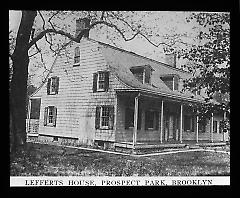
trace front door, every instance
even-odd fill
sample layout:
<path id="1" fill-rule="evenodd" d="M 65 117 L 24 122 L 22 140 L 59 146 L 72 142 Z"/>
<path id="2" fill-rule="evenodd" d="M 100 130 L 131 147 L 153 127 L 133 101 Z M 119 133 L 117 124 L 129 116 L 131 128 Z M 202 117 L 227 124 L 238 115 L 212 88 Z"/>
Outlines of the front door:
<path id="1" fill-rule="evenodd" d="M 40 111 L 41 103 L 41 99 L 39 98 L 34 98 L 30 99 L 30 107 L 29 111 L 30 111 L 27 129 L 27 132 L 30 134 L 38 134 L 39 124 Z"/>

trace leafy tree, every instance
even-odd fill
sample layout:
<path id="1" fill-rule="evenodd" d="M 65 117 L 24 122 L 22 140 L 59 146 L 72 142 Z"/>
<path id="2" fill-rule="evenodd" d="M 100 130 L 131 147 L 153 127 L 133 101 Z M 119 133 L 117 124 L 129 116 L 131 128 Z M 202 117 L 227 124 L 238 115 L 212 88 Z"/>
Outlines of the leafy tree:
<path id="1" fill-rule="evenodd" d="M 201 89 L 206 90 L 207 97 L 206 98 L 207 105 L 195 105 L 201 117 L 210 117 L 211 113 L 220 111 L 225 112 L 230 112 L 229 102 L 230 90 L 230 21 L 230 13 L 199 13 L 194 13 L 188 18 L 188 22 L 196 22 L 200 29 L 198 36 L 199 45 L 195 45 L 189 49 L 182 51 L 183 57 L 189 60 L 192 64 L 183 66 L 186 69 L 194 73 L 195 74 L 193 78 L 185 82 L 184 86 L 186 89 L 195 90 Z M 216 100 L 220 103 L 211 103 L 212 99 Z"/>
<path id="2" fill-rule="evenodd" d="M 147 23 L 144 19 L 149 16 L 152 16 L 153 12 L 115 11 L 29 11 L 23 10 L 19 28 L 16 35 L 15 39 L 9 37 L 10 48 L 9 55 L 11 64 L 10 65 L 10 118 L 11 122 L 10 131 L 12 135 L 11 141 L 12 149 L 10 150 L 14 151 L 26 142 L 26 132 L 25 125 L 27 89 L 27 84 L 29 64 L 30 58 L 39 56 L 43 63 L 43 67 L 47 70 L 44 63 L 44 49 L 48 46 L 52 55 L 56 56 L 60 50 L 64 50 L 66 45 L 73 41 L 79 43 L 85 34 L 88 34 L 90 30 L 95 30 L 101 33 L 105 32 L 110 40 L 121 39 L 125 41 L 130 41 L 137 37 L 141 37 L 146 40 L 151 44 L 156 47 L 161 45 L 170 47 L 175 44 L 182 35 L 178 34 L 174 35 L 171 37 L 167 36 L 167 37 L 160 33 L 159 29 L 161 29 L 156 22 L 154 26 L 149 25 L 158 20 L 153 18 L 149 19 L 152 23 Z M 77 35 L 73 35 L 75 27 L 73 27 L 71 22 L 76 20 L 78 18 L 85 18 L 89 19 L 90 24 L 79 32 Z"/>

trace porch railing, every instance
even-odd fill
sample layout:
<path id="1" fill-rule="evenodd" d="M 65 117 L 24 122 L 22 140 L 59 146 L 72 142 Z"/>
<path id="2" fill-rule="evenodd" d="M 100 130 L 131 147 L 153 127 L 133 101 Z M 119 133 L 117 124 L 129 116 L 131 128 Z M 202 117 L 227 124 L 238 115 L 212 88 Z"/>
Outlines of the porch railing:
<path id="1" fill-rule="evenodd" d="M 38 134 L 39 126 L 39 119 L 28 119 L 26 120 L 27 132 L 29 134 Z"/>

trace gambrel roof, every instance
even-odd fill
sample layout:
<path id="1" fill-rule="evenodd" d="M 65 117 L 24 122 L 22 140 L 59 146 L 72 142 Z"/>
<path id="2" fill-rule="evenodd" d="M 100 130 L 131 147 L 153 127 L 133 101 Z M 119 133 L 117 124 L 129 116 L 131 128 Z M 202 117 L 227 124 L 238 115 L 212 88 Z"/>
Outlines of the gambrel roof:
<path id="1" fill-rule="evenodd" d="M 120 81 L 127 85 L 131 88 L 146 92 L 151 92 L 155 94 L 187 101 L 196 102 L 205 102 L 203 97 L 199 96 L 193 96 L 193 94 L 189 92 L 181 93 L 178 91 L 173 91 L 162 81 L 160 77 L 165 76 L 177 76 L 183 79 L 190 78 L 192 74 L 190 73 L 155 60 L 139 55 L 135 53 L 124 50 L 98 41 L 92 41 L 97 42 L 102 46 L 101 49 L 103 54 L 109 66 L 111 71 L 117 76 Z M 130 69 L 134 67 L 141 66 L 145 65 L 149 65 L 152 69 L 152 85 L 147 84 L 143 84 L 135 78 Z"/>
<path id="2" fill-rule="evenodd" d="M 195 96 L 189 92 L 180 93 L 182 92 L 172 90 L 162 81 L 160 77 L 165 76 L 177 76 L 182 79 L 190 78 L 192 74 L 189 72 L 184 71 L 178 68 L 173 67 L 165 63 L 160 62 L 137 54 L 136 53 L 121 49 L 99 41 L 94 40 L 89 38 L 84 38 L 87 40 L 99 44 L 99 49 L 104 57 L 111 71 L 121 82 L 131 89 L 138 90 L 143 92 L 156 94 L 162 96 L 168 97 L 180 100 L 194 102 L 205 102 L 203 96 Z M 143 84 L 139 81 L 138 81 L 130 70 L 130 69 L 136 67 L 140 66 L 147 66 L 151 68 L 152 72 L 151 80 L 151 84 Z M 32 94 L 32 96 L 41 88 L 46 81 L 46 79 L 41 86 Z M 53 64 L 55 64 L 55 60 Z"/>

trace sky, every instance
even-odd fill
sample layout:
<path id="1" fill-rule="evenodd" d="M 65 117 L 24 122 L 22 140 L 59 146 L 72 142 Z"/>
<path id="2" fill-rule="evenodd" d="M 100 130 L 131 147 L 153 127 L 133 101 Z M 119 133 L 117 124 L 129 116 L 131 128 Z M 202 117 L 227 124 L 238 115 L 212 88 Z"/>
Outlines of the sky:
<path id="1" fill-rule="evenodd" d="M 187 12 L 176 12 L 166 11 L 164 12 L 157 12 L 154 14 L 159 16 L 159 18 L 158 25 L 161 27 L 161 31 L 167 33 L 170 29 L 174 27 L 175 32 L 180 32 L 183 30 L 188 32 L 192 31 L 192 25 L 186 23 L 185 18 L 191 13 Z M 145 40 L 144 39 L 140 39 L 136 37 L 136 38 L 131 41 L 127 42 L 123 41 L 117 42 L 118 45 L 123 48 L 129 51 L 132 51 L 141 55 L 148 56 L 149 58 L 158 59 L 163 57 L 163 50 L 161 47 L 157 48 L 152 45 Z M 21 11 L 17 11 L 11 10 L 9 12 L 9 30 L 12 29 L 16 31 L 18 28 L 20 22 L 21 16 Z M 96 39 L 100 41 L 108 43 L 108 41 L 104 36 L 100 37 L 95 35 L 93 31 L 90 31 L 90 38 Z M 148 19 L 151 20 L 151 18 Z"/>
<path id="2" fill-rule="evenodd" d="M 186 31 L 193 36 L 196 30 L 193 31 L 193 24 L 186 23 L 185 17 L 189 16 L 190 12 L 175 12 L 167 11 L 163 12 L 155 12 L 152 16 L 147 19 L 149 24 L 153 23 L 154 17 L 159 19 L 155 23 L 158 27 L 161 33 L 168 33 L 172 31 L 180 33 Z M 154 59 L 158 61 L 164 62 L 165 56 L 163 52 L 163 48 L 161 47 L 156 48 L 144 39 L 138 38 L 137 37 L 131 41 L 127 42 L 123 41 L 124 40 L 117 41 L 117 45 L 122 48 L 126 50 L 131 51 L 144 56 Z M 17 32 L 18 27 L 20 23 L 21 17 L 21 11 L 11 10 L 9 12 L 9 30 L 13 30 Z M 110 43 L 109 42 L 104 35 L 102 36 L 97 35 L 92 29 L 90 32 L 90 38 L 92 38 L 106 43 Z M 53 60 L 51 58 L 51 61 L 47 61 L 50 67 Z"/>

